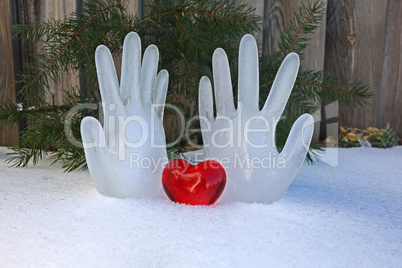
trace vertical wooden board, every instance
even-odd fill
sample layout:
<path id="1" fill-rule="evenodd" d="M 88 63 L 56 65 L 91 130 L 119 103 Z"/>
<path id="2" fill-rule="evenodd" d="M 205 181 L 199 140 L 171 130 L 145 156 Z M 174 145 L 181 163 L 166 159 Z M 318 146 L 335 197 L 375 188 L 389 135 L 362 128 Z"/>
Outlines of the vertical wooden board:
<path id="1" fill-rule="evenodd" d="M 125 9 L 127 15 L 133 16 L 137 16 L 138 8 L 138 0 L 131 0 L 127 2 L 126 11 Z M 118 74 L 118 78 L 120 81 L 121 68 L 122 58 L 122 54 L 121 54 L 118 56 L 114 57 L 114 63 L 116 68 L 117 76 Z M 121 45 L 123 45 L 122 43 Z"/>
<path id="2" fill-rule="evenodd" d="M 291 21 L 295 18 L 294 14 L 298 11 L 302 4 L 302 3 L 307 4 L 307 1 L 303 0 L 265 0 L 264 5 L 263 41 L 263 48 L 262 50 L 264 55 L 273 55 L 278 49 L 277 42 L 280 38 L 281 33 L 288 27 Z M 324 69 L 325 38 L 326 24 L 326 16 L 324 15 L 321 23 L 316 31 L 311 34 L 309 43 L 305 50 L 305 56 L 301 63 L 301 67 L 304 69 L 310 69 L 320 71 Z M 319 134 L 319 121 L 317 121 L 315 125 L 313 140 L 318 140 Z M 314 116 L 319 120 L 320 116 L 319 108 L 320 104 L 318 100 L 314 101 L 314 102 L 317 107 L 317 115 Z M 324 4 L 327 5 L 327 0 L 323 0 Z"/>
<path id="3" fill-rule="evenodd" d="M 19 23 L 30 25 L 36 22 L 51 20 L 53 19 L 58 20 L 63 20 L 75 10 L 75 5 L 76 1 L 68 0 L 70 1 L 44 0 L 15 0 L 19 3 L 17 5 L 19 8 L 18 13 L 20 19 Z M 61 104 L 62 102 L 64 90 L 69 90 L 72 85 L 74 87 L 79 84 L 78 74 L 70 71 L 70 74 L 65 73 L 62 75 L 60 81 L 56 83 L 49 83 L 49 93 L 46 94 L 45 100 L 50 103 L 52 100 L 52 95 L 53 93 L 56 104 Z M 22 47 L 21 54 L 16 56 L 21 57 L 22 63 L 35 62 L 36 59 L 32 58 L 31 53 L 41 53 L 44 49 L 44 45 L 40 42 L 33 46 L 23 42 Z M 27 75 L 31 73 L 30 69 L 23 68 L 23 73 Z"/>
<path id="4" fill-rule="evenodd" d="M 289 24 L 294 17 L 295 12 L 297 12 L 303 3 L 308 3 L 304 0 L 265 0 L 264 8 L 263 47 L 263 51 L 264 55 L 273 55 L 278 48 L 277 46 L 277 42 L 280 38 L 281 33 L 289 26 Z M 324 60 L 326 22 L 326 16 L 324 16 L 321 23 L 316 31 L 311 35 L 311 39 L 305 51 L 305 58 L 301 64 L 305 69 L 323 70 Z M 324 0 L 321 2 L 328 3 Z"/>
<path id="5" fill-rule="evenodd" d="M 237 5 L 245 4 L 250 7 L 255 8 L 254 13 L 254 15 L 256 15 L 260 17 L 261 18 L 261 22 L 263 25 L 263 18 L 264 4 L 264 0 L 233 0 L 231 1 Z M 262 48 L 262 41 L 263 39 L 262 30 L 251 33 L 255 37 L 257 41 L 260 46 L 260 51 Z M 261 27 L 263 26 L 261 25 L 260 25 Z"/>
<path id="6" fill-rule="evenodd" d="M 129 0 L 127 3 L 127 7 L 126 12 L 131 15 L 133 16 L 137 16 L 138 8 L 138 0 Z M 149 2 L 149 0 L 147 1 L 143 1 L 145 2 Z"/>
<path id="7" fill-rule="evenodd" d="M 42 21 L 57 20 L 63 20 L 71 15 L 76 8 L 76 1 L 69 1 L 47 0 L 41 0 L 40 18 Z M 68 72 L 63 73 L 60 80 L 56 83 L 53 82 L 49 84 L 49 92 L 47 95 L 46 100 L 50 103 L 52 100 L 52 96 L 53 94 L 56 104 L 62 104 L 63 101 L 64 91 L 69 91 L 71 87 L 75 87 L 79 85 L 78 73 L 71 70 L 67 73 Z M 37 47 L 38 51 L 43 51 L 43 44 L 38 44 Z"/>
<path id="8" fill-rule="evenodd" d="M 9 1 L 4 0 L 0 2 L 0 67 L 0 103 L 8 99 L 15 103 L 16 99 L 16 95 L 14 86 L 14 78 L 13 55 L 12 47 L 11 43 L 10 20 L 10 10 Z M 12 128 L 8 127 L 0 128 L 0 146 L 9 146 L 15 144 L 18 140 L 18 131 L 16 127 Z"/>
<path id="9" fill-rule="evenodd" d="M 311 69 L 316 70 L 323 71 L 324 67 L 325 42 L 326 22 L 326 15 L 324 15 L 320 24 L 318 28 L 315 32 L 310 35 L 310 41 L 308 45 L 305 50 L 305 57 L 301 63 L 302 67 L 306 69 Z M 326 9 L 327 4 L 327 0 L 321 0 L 323 1 Z"/>
<path id="10" fill-rule="evenodd" d="M 402 54 L 402 21 L 401 17 L 402 11 L 402 1 L 398 0 L 388 0 L 387 7 L 385 38 L 383 61 L 382 67 L 381 80 L 379 90 L 379 103 L 377 113 L 377 127 L 385 128 L 388 121 L 401 138 L 402 136 Z"/>
<path id="11" fill-rule="evenodd" d="M 369 0 L 328 0 L 326 43 L 325 59 L 324 70 L 325 74 L 334 74 L 345 80 L 353 81 L 360 80 L 370 85 L 374 93 L 374 97 L 371 102 L 373 104 L 360 108 L 352 108 L 340 107 L 340 125 L 344 125 L 361 128 L 365 128 L 376 124 L 377 99 L 378 101 L 382 59 L 386 9 L 386 0 L 373 1 Z"/>
<path id="12" fill-rule="evenodd" d="M 41 0 L 16 0 L 17 3 L 15 3 L 16 12 L 15 17 L 18 17 L 13 21 L 17 24 L 22 24 L 29 25 L 36 21 L 40 21 L 40 16 Z M 19 53 L 14 55 L 15 58 L 18 58 L 18 62 L 20 62 L 20 68 L 19 72 L 21 72 L 25 75 L 33 75 L 33 71 L 31 69 L 24 66 L 26 62 L 27 63 L 35 62 L 35 59 L 30 55 L 33 53 L 38 53 L 38 47 L 32 45 L 25 42 L 24 38 L 21 38 L 20 46 Z M 16 80 L 20 80 L 20 78 L 16 78 Z"/>
<path id="13" fill-rule="evenodd" d="M 264 15 L 263 28 L 263 55 L 273 55 L 277 50 L 277 46 L 276 44 L 280 37 L 280 35 L 288 25 L 291 19 L 293 14 L 296 10 L 296 6 L 300 0 L 264 0 Z"/>

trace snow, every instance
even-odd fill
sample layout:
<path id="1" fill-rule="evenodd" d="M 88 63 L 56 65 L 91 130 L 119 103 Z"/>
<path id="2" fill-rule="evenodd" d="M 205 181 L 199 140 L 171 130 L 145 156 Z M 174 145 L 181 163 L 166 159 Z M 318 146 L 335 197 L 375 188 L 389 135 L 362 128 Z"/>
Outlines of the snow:
<path id="1" fill-rule="evenodd" d="M 97 193 L 87 172 L 64 173 L 59 166 L 50 166 L 46 160 L 34 168 L 18 169 L 8 167 L 3 161 L 6 157 L 7 148 L 0 148 L 0 267 L 69 267 L 73 266 L 106 267 L 196 267 L 204 266 L 233 267 L 402 267 L 402 146 L 389 149 L 359 148 L 339 149 L 339 166 L 333 167 L 321 162 L 311 166 L 305 164 L 285 196 L 274 204 L 219 203 L 212 207 L 188 206 L 162 200 L 142 199 L 118 199 L 105 197 Z"/>

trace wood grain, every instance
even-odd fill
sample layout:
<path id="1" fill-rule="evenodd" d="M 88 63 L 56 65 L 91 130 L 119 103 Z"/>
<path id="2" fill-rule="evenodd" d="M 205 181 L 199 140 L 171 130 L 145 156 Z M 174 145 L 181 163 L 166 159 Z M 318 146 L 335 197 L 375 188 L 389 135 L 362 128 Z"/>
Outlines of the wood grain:
<path id="1" fill-rule="evenodd" d="M 129 2 L 128 0 L 126 12 L 133 16 L 136 16 L 138 11 L 138 0 L 130 0 Z M 149 2 L 149 0 L 147 1 L 143 1 L 145 2 Z"/>
<path id="2" fill-rule="evenodd" d="M 385 127 L 388 121 L 402 137 L 402 73 L 401 49 L 402 45 L 401 27 L 402 1 L 396 0 L 324 0 L 327 4 L 327 17 L 313 36 L 305 52 L 305 58 L 302 62 L 302 67 L 317 70 L 324 70 L 325 74 L 332 73 L 346 80 L 360 80 L 371 85 L 374 93 L 372 104 L 366 107 L 357 109 L 341 108 L 339 112 L 340 124 L 354 127 L 365 128 L 369 126 Z M 34 61 L 29 55 L 43 50 L 43 45 L 31 46 L 24 44 L 18 49 L 11 43 L 8 28 L 10 24 L 10 3 L 17 7 L 18 23 L 27 24 L 50 19 L 63 19 L 75 9 L 76 1 L 42 0 L 1 0 L 0 23 L 1 30 L 0 35 L 1 54 L 0 61 L 8 63 L 1 66 L 10 66 L 13 61 L 13 48 L 15 68 L 29 75 L 29 70 L 20 68 L 19 63 Z M 277 49 L 276 44 L 281 32 L 287 27 L 295 12 L 305 0 L 231 0 L 237 4 L 246 3 L 256 8 L 255 13 L 264 18 L 261 32 L 252 33 L 263 44 L 260 48 L 265 55 L 271 55 Z M 51 83 L 50 90 L 55 96 L 56 103 L 62 103 L 63 91 L 78 84 L 78 74 L 65 74 L 58 84 Z M 1 76 L 0 101 L 10 97 L 15 102 L 15 88 L 11 87 L 14 76 L 12 67 L 1 69 Z M 9 144 L 16 136 L 16 129 L 9 132 L 15 134 L 5 134 L 4 130 L 0 130 L 0 144 Z M 137 14 L 138 4 L 136 0 L 129 0 L 127 12 L 133 15 Z M 119 71 L 122 58 L 116 58 L 116 66 Z M 52 100 L 49 93 L 46 100 Z"/>
<path id="3" fill-rule="evenodd" d="M 263 46 L 262 50 L 264 55 L 273 55 L 278 49 L 277 42 L 280 38 L 281 33 L 288 27 L 295 14 L 299 9 L 304 1 L 302 0 L 265 0 L 264 5 L 263 41 Z M 314 33 L 311 34 L 309 43 L 305 50 L 305 57 L 300 64 L 303 69 L 324 70 L 325 39 L 326 23 L 326 18 L 324 15 L 322 22 Z M 314 131 L 313 140 L 317 140 L 319 136 L 319 122 L 316 122 Z M 314 101 L 317 108 L 317 114 L 314 116 L 320 121 L 320 105 L 319 101 Z M 326 4 L 326 0 L 322 1 Z"/>
<path id="4" fill-rule="evenodd" d="M 14 85 L 14 76 L 13 55 L 11 38 L 10 25 L 10 10 L 9 1 L 0 1 L 0 70 L 0 103 L 8 99 L 15 103 L 16 99 L 16 95 Z M 4 127 L 6 128 L 0 128 L 0 146 L 10 146 L 14 144 L 18 141 L 18 129 L 16 128 Z"/>
<path id="5" fill-rule="evenodd" d="M 297 12 L 303 3 L 307 2 L 303 0 L 265 0 L 264 7 L 263 42 L 263 51 L 264 55 L 273 55 L 278 48 L 277 43 L 281 34 L 289 25 L 289 24 L 294 17 L 295 12 Z M 324 16 L 321 23 L 316 31 L 311 35 L 311 39 L 305 51 L 305 58 L 302 63 L 302 67 L 312 69 L 323 70 L 325 42 L 326 20 L 326 16 Z M 327 0 L 323 0 L 324 4 L 326 4 Z"/>
<path id="6" fill-rule="evenodd" d="M 246 4 L 247 6 L 255 8 L 254 13 L 254 15 L 256 15 L 260 17 L 261 19 L 261 26 L 260 24 L 261 28 L 263 23 L 264 9 L 264 0 L 233 0 L 231 1 L 237 5 Z M 262 31 L 254 31 L 256 32 L 251 33 L 255 38 L 256 39 L 258 44 L 259 44 L 260 54 L 262 51 L 262 44 L 263 36 Z"/>
<path id="7" fill-rule="evenodd" d="M 325 74 L 335 74 L 343 79 L 353 81 L 360 80 L 370 85 L 374 92 L 374 97 L 369 105 L 363 108 L 352 108 L 340 107 L 340 125 L 345 125 L 353 127 L 364 128 L 376 125 L 377 119 L 377 107 L 378 103 L 382 61 L 383 55 L 383 43 L 385 30 L 386 0 L 370 1 L 372 0 L 328 0 L 326 42 L 325 61 L 324 68 Z"/>
<path id="8" fill-rule="evenodd" d="M 75 5 L 76 1 L 38 0 L 15 0 L 18 8 L 17 13 L 18 19 L 17 23 L 30 25 L 39 21 L 46 21 L 54 19 L 57 20 L 64 20 L 66 16 L 68 16 L 74 11 L 76 7 Z M 70 74 L 64 73 L 58 83 L 53 82 L 49 83 L 48 93 L 46 93 L 45 100 L 50 103 L 52 102 L 52 94 L 56 103 L 57 104 L 61 104 L 63 99 L 63 91 L 68 90 L 72 87 L 74 87 L 79 84 L 78 74 L 71 71 L 68 73 Z M 29 56 L 33 53 L 40 53 L 44 51 L 44 46 L 42 42 L 32 46 L 22 42 L 21 47 L 18 54 L 13 56 L 19 58 L 22 63 L 34 62 L 37 60 Z M 31 73 L 30 69 L 22 68 L 22 72 L 27 75 Z"/>
<path id="9" fill-rule="evenodd" d="M 263 55 L 272 55 L 276 52 L 278 48 L 276 44 L 280 37 L 280 35 L 288 26 L 293 14 L 296 10 L 295 3 L 297 4 L 300 1 L 296 0 L 292 0 L 288 1 L 284 0 L 264 0 L 264 11 L 263 34 Z"/>
<path id="10" fill-rule="evenodd" d="M 127 4 L 126 13 L 132 16 L 136 16 L 138 11 L 138 1 L 136 0 L 131 0 L 127 2 Z M 115 66 L 119 81 L 120 81 L 121 70 L 122 58 L 122 54 L 119 55 L 114 57 L 114 62 Z M 123 45 L 122 43 L 121 45 Z"/>
<path id="11" fill-rule="evenodd" d="M 401 17 L 402 11 L 402 1 L 398 0 L 388 0 L 387 6 L 386 25 L 386 30 L 383 59 L 381 74 L 381 80 L 379 90 L 379 102 L 377 111 L 377 127 L 384 128 L 387 122 L 390 122 L 391 126 L 395 129 L 400 137 L 402 137 L 402 54 L 402 21 Z"/>
<path id="12" fill-rule="evenodd" d="M 39 12 L 40 19 L 45 21 L 52 20 L 64 20 L 66 17 L 71 15 L 76 8 L 76 1 L 68 0 L 70 1 L 48 0 L 41 0 Z M 78 72 L 74 72 L 70 69 L 68 73 L 67 72 L 63 73 L 59 82 L 57 83 L 52 82 L 49 86 L 49 92 L 46 97 L 47 102 L 52 102 L 52 94 L 54 95 L 56 104 L 62 104 L 63 101 L 64 91 L 69 91 L 72 87 L 76 87 L 79 83 Z M 39 43 L 36 49 L 39 51 L 43 51 L 43 45 Z"/>

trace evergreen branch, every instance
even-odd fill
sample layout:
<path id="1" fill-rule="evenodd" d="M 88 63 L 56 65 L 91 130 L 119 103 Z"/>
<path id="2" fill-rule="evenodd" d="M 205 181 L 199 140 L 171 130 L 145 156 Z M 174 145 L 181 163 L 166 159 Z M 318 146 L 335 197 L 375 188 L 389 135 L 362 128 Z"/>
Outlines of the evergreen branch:
<path id="1" fill-rule="evenodd" d="M 42 124 L 43 127 L 57 129 L 64 131 L 65 128 L 64 127 L 56 126 L 52 125 Z M 73 132 L 77 134 L 80 134 L 80 130 L 78 129 L 72 129 L 72 133 Z"/>
<path id="2" fill-rule="evenodd" d="M 78 34 L 94 19 L 101 14 L 114 7 L 114 5 L 110 5 L 100 10 L 88 19 L 81 27 L 78 31 L 64 30 L 67 32 L 71 32 L 75 34 L 70 38 L 70 39 L 60 50 L 38 73 L 29 83 L 23 86 L 22 90 L 27 89 L 25 88 L 30 88 L 35 81 L 57 60 L 60 56 L 72 43 L 75 39 L 80 40 Z M 88 54 L 84 46 L 81 41 L 78 42 L 80 42 L 85 53 L 88 57 L 88 59 L 94 72 L 96 72 L 91 62 Z M 57 29 L 59 28 L 53 27 L 38 27 L 38 29 Z"/>
<path id="3" fill-rule="evenodd" d="M 245 18 L 234 17 L 219 15 L 210 13 L 200 12 L 184 10 L 182 12 L 184 13 L 195 14 L 199 15 L 215 17 L 220 18 L 236 20 L 243 21 L 247 21 L 247 19 Z"/>
<path id="4" fill-rule="evenodd" d="M 186 57 L 180 49 L 181 48 L 176 47 L 176 49 L 177 49 L 179 53 L 190 67 L 200 75 L 202 75 L 197 69 Z"/>
<path id="5" fill-rule="evenodd" d="M 288 53 L 291 53 L 296 42 L 296 41 L 300 34 L 302 30 L 308 21 L 313 17 L 315 9 L 314 11 L 313 7 L 311 10 L 310 8 L 310 12 L 309 14 L 302 24 L 299 28 L 295 36 L 289 49 Z"/>
<path id="6" fill-rule="evenodd" d="M 308 81 L 307 81 L 297 78 L 296 81 L 302 83 L 303 83 L 314 86 L 315 87 L 321 88 L 326 90 L 333 91 L 340 94 L 349 95 L 355 98 L 362 97 L 356 93 L 350 92 L 353 89 L 357 87 L 350 87 L 344 91 L 333 88 L 328 87 L 321 84 L 316 83 Z"/>
<path id="7" fill-rule="evenodd" d="M 318 27 L 322 19 L 325 14 L 325 2 L 320 2 L 320 0 L 309 0 L 307 4 L 302 3 L 301 7 L 300 7 L 298 12 L 295 12 L 294 17 L 290 22 L 288 29 L 282 32 L 279 40 L 277 44 L 281 54 L 277 54 L 277 56 L 280 56 L 279 61 L 283 60 L 284 56 L 293 51 L 298 53 L 301 59 L 305 58 L 304 57 L 304 50 L 308 42 L 311 38 L 310 34 L 314 32 Z"/>
<path id="8" fill-rule="evenodd" d="M 29 32 L 27 31 L 38 30 L 48 30 L 61 31 L 66 32 L 75 33 L 74 31 L 67 29 L 60 28 L 54 27 L 42 27 L 38 26 L 40 27 L 33 27 L 19 28 L 21 29 L 19 30 L 26 31 L 28 35 L 27 38 L 28 40 L 29 38 Z"/>
<path id="9" fill-rule="evenodd" d="M 32 84 L 33 83 L 45 72 L 54 61 L 56 61 L 56 60 L 67 47 L 73 42 L 74 38 L 72 38 L 57 54 L 54 58 L 50 60 L 48 64 L 46 64 L 45 68 L 42 69 L 31 81 L 26 87 L 29 88 Z"/>
<path id="10" fill-rule="evenodd" d="M 290 96 L 289 99 L 290 102 L 297 106 L 306 113 L 310 113 L 310 110 L 306 108 L 298 102 L 294 100 L 292 96 Z"/>
<path id="11" fill-rule="evenodd" d="M 123 28 L 124 26 L 126 30 L 126 34 L 130 33 L 129 32 L 129 29 L 127 23 L 125 23 L 125 18 L 123 8 L 124 8 L 121 2 L 121 0 L 116 0 L 117 2 L 118 7 L 123 23 Z"/>
<path id="12" fill-rule="evenodd" d="M 231 46 L 232 44 L 228 42 L 203 42 L 203 43 L 216 45 Z"/>
<path id="13" fill-rule="evenodd" d="M 14 124 L 21 119 L 26 119 L 29 123 L 27 130 L 23 132 L 18 146 L 12 149 L 15 156 L 7 160 L 15 166 L 25 166 L 32 160 L 34 164 L 45 155 L 50 155 L 54 162 L 61 162 L 63 169 L 67 172 L 78 169 L 86 169 L 84 149 L 71 144 L 67 136 L 72 135 L 80 140 L 80 121 L 85 116 L 99 117 L 99 110 L 90 108 L 76 113 L 72 119 L 71 131 L 67 134 L 64 130 L 64 122 L 67 111 L 81 103 L 99 104 L 100 98 L 94 63 L 95 48 L 100 44 L 106 45 L 114 57 L 122 53 L 122 42 L 128 31 L 134 30 L 140 33 L 143 45 L 155 44 L 160 50 L 160 66 L 169 71 L 169 87 L 167 101 L 182 110 L 186 121 L 197 113 L 197 109 L 192 109 L 189 104 L 196 101 L 198 94 L 197 84 L 201 75 L 211 76 L 212 55 L 217 46 L 223 47 L 229 59 L 234 88 L 236 88 L 237 64 L 238 44 L 238 40 L 245 34 L 259 29 L 259 17 L 253 14 L 253 9 L 244 4 L 237 6 L 230 0 L 205 0 L 201 1 L 191 0 L 150 1 L 144 19 L 139 22 L 137 17 L 126 12 L 127 6 L 125 0 L 111 0 L 99 1 L 85 0 L 83 10 L 76 12 L 65 21 L 51 21 L 26 25 L 15 26 L 16 32 L 34 44 L 42 40 L 46 50 L 33 56 L 40 61 L 24 64 L 26 73 L 21 75 L 22 90 L 18 93 L 27 101 L 23 106 L 30 107 L 30 99 L 38 100 L 33 109 L 25 108 L 8 101 L 0 105 L 0 125 Z M 367 86 L 357 83 L 342 83 L 334 76 L 323 76 L 322 72 L 301 69 L 285 111 L 286 118 L 279 121 L 276 131 L 278 151 L 282 149 L 294 120 L 302 113 L 316 110 L 313 101 L 318 99 L 337 100 L 342 104 L 351 105 L 356 104 L 363 105 L 371 94 Z M 307 5 L 302 5 L 289 27 L 282 35 L 278 43 L 279 50 L 273 56 L 260 58 L 260 101 L 265 101 L 284 56 L 290 51 L 295 51 L 302 55 L 312 32 L 317 28 L 324 12 L 324 4 L 316 0 L 310 0 Z M 91 97 L 87 98 L 80 97 L 77 89 L 65 90 L 62 105 L 44 102 L 42 97 L 52 81 L 60 79 L 62 71 L 77 70 L 81 65 L 89 68 L 81 68 L 80 76 Z M 188 148 L 186 139 L 181 139 L 179 143 L 167 149 L 169 156 L 180 154 Z M 175 129 L 179 127 L 180 122 L 175 122 L 166 129 L 167 144 L 176 138 Z M 193 133 L 190 137 L 196 137 L 201 133 Z M 173 113 L 170 109 L 166 107 L 166 113 Z M 310 152 L 306 158 L 312 160 Z"/>
<path id="14" fill-rule="evenodd" d="M 178 11 L 183 5 L 186 1 L 187 0 L 182 0 L 182 1 L 177 8 Z"/>
<path id="15" fill-rule="evenodd" d="M 43 141 L 47 134 L 48 133 L 43 133 L 43 134 L 30 148 L 21 155 L 20 154 L 19 158 L 23 159 L 27 157 L 28 153 L 29 153 L 33 150 L 36 145 Z M 29 161 L 25 162 L 28 163 L 28 162 Z"/>
<path id="16" fill-rule="evenodd" d="M 86 49 L 84 45 L 78 35 L 76 35 L 76 37 L 82 48 L 87 57 L 89 63 L 90 63 L 92 70 L 95 75 L 97 75 L 96 72 L 95 66 L 94 66 Z"/>
<path id="17" fill-rule="evenodd" d="M 145 22 L 152 19 L 156 18 L 160 16 L 162 16 L 178 13 L 176 10 L 175 11 L 171 11 L 157 14 L 152 15 L 152 16 L 145 18 L 137 23 L 135 24 L 133 28 L 137 28 L 138 26 L 144 22 Z"/>
<path id="18" fill-rule="evenodd" d="M 186 10 L 177 10 L 176 8 L 176 10 L 160 13 L 154 14 L 146 18 L 145 18 L 134 25 L 134 28 L 136 28 L 142 23 L 147 21 L 158 17 L 163 16 L 174 14 L 182 14 L 184 13 L 201 15 L 206 16 L 208 16 L 220 18 L 237 20 L 242 21 L 247 21 L 247 19 L 245 18 L 233 17 L 220 15 L 216 14 L 201 12 Z"/>
<path id="19" fill-rule="evenodd" d="M 260 88 L 262 88 L 266 86 L 272 85 L 274 81 L 275 80 L 272 80 L 268 82 L 260 85 Z"/>
<path id="20" fill-rule="evenodd" d="M 78 30 L 76 34 L 77 34 L 84 28 L 94 19 L 98 16 L 102 14 L 108 10 L 116 6 L 114 5 L 110 5 L 112 6 L 108 6 L 100 10 L 91 17 L 90 17 L 88 21 L 86 21 L 82 27 Z"/>
<path id="21" fill-rule="evenodd" d="M 178 22 L 186 34 L 194 45 L 199 49 L 200 49 L 196 42 L 195 42 L 186 29 L 177 16 L 176 14 L 175 17 Z"/>
<path id="22" fill-rule="evenodd" d="M 356 105 L 362 106 L 368 103 L 368 99 L 372 97 L 373 95 L 368 85 L 364 85 L 360 82 L 350 82 L 340 81 L 340 79 L 332 75 L 328 75 L 324 77 L 321 71 L 317 72 L 306 70 L 301 70 L 295 84 L 295 90 L 307 96 L 312 99 L 321 99 L 325 98 L 328 101 L 333 101 L 338 100 L 340 104 L 349 106 Z"/>

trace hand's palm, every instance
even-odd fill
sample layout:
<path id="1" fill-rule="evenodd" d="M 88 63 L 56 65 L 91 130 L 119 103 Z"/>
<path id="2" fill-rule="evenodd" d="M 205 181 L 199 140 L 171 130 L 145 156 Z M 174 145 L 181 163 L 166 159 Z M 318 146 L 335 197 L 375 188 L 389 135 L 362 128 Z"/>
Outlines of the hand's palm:
<path id="1" fill-rule="evenodd" d="M 298 119 L 293 127 L 283 151 L 279 155 L 275 145 L 275 128 L 283 112 L 295 81 L 299 65 L 299 59 L 296 53 L 289 54 L 284 61 L 277 75 L 269 96 L 262 110 L 258 106 L 259 79 L 258 62 L 258 51 L 254 38 L 250 35 L 246 35 L 240 44 L 239 61 L 239 73 L 238 106 L 236 110 L 234 106 L 229 66 L 226 54 L 222 49 L 216 49 L 213 59 L 214 89 L 217 115 L 214 119 L 212 88 L 209 78 L 203 77 L 200 82 L 199 108 L 202 132 L 206 157 L 220 161 L 226 169 L 228 179 L 226 187 L 220 200 L 230 200 L 252 202 L 271 202 L 277 200 L 284 194 L 296 175 L 306 155 L 313 131 L 313 120 L 311 115 L 305 114 Z"/>
<path id="2" fill-rule="evenodd" d="M 87 117 L 82 120 L 81 130 L 88 167 L 97 190 L 105 195 L 123 198 L 128 197 L 157 197 L 161 191 L 161 185 L 160 180 L 163 169 L 162 165 L 167 159 L 166 155 L 165 136 L 162 123 L 163 111 L 166 95 L 168 80 L 168 73 L 163 69 L 157 76 L 158 58 L 158 50 L 156 46 L 150 45 L 145 52 L 143 62 L 141 67 L 141 50 L 140 39 L 136 33 L 129 33 L 124 41 L 121 82 L 119 86 L 111 52 L 104 46 L 99 46 L 96 51 L 96 65 L 103 104 L 104 122 L 103 128 L 95 118 Z"/>

